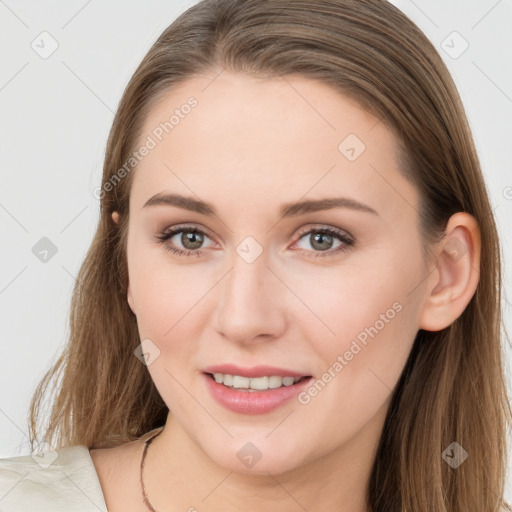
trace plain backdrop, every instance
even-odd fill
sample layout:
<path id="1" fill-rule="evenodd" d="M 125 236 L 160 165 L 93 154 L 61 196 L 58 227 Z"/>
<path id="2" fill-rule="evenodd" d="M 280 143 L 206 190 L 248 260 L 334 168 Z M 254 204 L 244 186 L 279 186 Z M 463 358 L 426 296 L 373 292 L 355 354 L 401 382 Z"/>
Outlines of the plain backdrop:
<path id="1" fill-rule="evenodd" d="M 105 146 L 114 113 L 124 88 L 139 62 L 159 35 L 178 15 L 196 2 L 177 0 L 152 0 L 144 2 L 75 0 L 64 2 L 48 1 L 0 0 L 0 152 L 1 172 L 0 205 L 0 316 L 1 342 L 0 367 L 0 458 L 29 454 L 27 421 L 29 403 L 36 385 L 62 349 L 68 333 L 68 318 L 72 287 L 95 230 L 99 212 L 99 202 L 93 195 L 94 188 L 100 185 Z M 512 175 L 510 171 L 512 136 L 512 32 L 510 28 L 512 5 L 511 0 L 393 0 L 394 4 L 416 22 L 434 44 L 447 64 L 458 86 L 473 132 L 501 236 L 505 266 L 504 314 L 507 330 L 511 331 L 511 303 Z M 511 350 L 505 342 L 504 349 L 509 386 L 511 390 Z M 509 476 L 505 498 L 512 502 L 512 457 L 509 453 Z M 44 246 L 49 251 L 43 262 L 37 249 Z"/>

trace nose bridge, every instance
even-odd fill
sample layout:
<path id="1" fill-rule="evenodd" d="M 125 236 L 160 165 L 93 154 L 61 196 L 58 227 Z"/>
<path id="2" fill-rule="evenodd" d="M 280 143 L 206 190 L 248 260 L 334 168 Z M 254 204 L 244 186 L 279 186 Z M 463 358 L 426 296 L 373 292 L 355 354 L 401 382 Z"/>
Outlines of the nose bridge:
<path id="1" fill-rule="evenodd" d="M 262 334 L 274 336 L 278 336 L 284 325 L 284 314 L 278 298 L 282 295 L 278 288 L 282 285 L 267 266 L 269 262 L 266 251 L 252 237 L 248 237 L 236 247 L 232 260 L 232 267 L 220 289 L 220 295 L 217 307 L 217 330 L 229 338 L 239 341 L 249 341 Z"/>
<path id="2" fill-rule="evenodd" d="M 264 242 L 259 235 L 259 242 L 254 236 L 248 235 L 243 238 L 237 245 L 233 247 L 232 260 L 232 268 L 228 277 L 225 289 L 226 299 L 235 299 L 243 303 L 248 300 L 253 303 L 261 298 L 268 290 L 268 286 L 272 284 L 267 282 L 272 275 L 267 266 L 269 263 L 269 251 L 263 247 Z"/>
<path id="3" fill-rule="evenodd" d="M 254 247 L 247 247 L 241 244 L 237 248 L 232 261 L 232 269 L 228 277 L 223 293 L 222 302 L 232 308 L 234 308 L 233 313 L 238 309 L 240 313 L 245 309 L 249 308 L 255 312 L 259 309 L 261 304 L 268 304 L 269 289 L 273 284 L 269 282 L 273 276 L 267 266 L 268 262 L 266 256 L 263 252 L 255 257 Z M 248 250 L 243 253 L 242 249 Z"/>

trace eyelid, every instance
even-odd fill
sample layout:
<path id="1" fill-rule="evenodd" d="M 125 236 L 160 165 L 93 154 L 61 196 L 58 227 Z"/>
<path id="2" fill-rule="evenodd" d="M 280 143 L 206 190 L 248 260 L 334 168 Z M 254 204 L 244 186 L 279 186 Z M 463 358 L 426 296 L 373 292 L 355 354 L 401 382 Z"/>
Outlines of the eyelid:
<path id="1" fill-rule="evenodd" d="M 210 230 L 200 224 L 190 224 L 185 223 L 181 224 L 173 224 L 166 227 L 161 233 L 163 235 L 174 232 L 175 233 L 181 231 L 197 231 L 203 233 L 209 237 L 210 239 L 215 240 L 216 237 L 212 234 Z"/>
<path id="2" fill-rule="evenodd" d="M 333 226 L 326 224 L 321 224 L 317 223 L 300 229 L 297 233 L 297 238 L 300 239 L 304 235 L 310 233 L 311 231 L 315 231 L 330 230 L 334 231 L 340 236 L 346 237 L 353 241 L 354 241 L 354 237 L 347 231 L 343 229 Z"/>

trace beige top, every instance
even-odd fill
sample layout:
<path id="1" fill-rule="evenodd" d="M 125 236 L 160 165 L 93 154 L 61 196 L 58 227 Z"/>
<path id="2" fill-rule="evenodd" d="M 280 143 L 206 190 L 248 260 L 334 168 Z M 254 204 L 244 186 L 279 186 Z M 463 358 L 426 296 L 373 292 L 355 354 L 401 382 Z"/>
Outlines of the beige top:
<path id="1" fill-rule="evenodd" d="M 76 445 L 40 454 L 29 455 L 0 459 L 0 512 L 108 512 L 98 476 L 87 446 L 83 445 Z"/>

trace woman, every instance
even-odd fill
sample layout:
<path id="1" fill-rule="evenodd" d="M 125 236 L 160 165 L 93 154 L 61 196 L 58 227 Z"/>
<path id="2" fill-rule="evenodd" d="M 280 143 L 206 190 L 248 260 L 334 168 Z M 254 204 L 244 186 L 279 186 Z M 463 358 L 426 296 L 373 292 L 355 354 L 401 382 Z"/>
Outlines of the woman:
<path id="1" fill-rule="evenodd" d="M 109 137 L 101 189 L 101 216 L 94 240 L 81 269 L 72 301 L 71 336 L 66 350 L 38 387 L 31 406 L 31 442 L 37 437 L 36 421 L 42 397 L 53 377 L 62 376 L 45 437 L 59 452 L 2 460 L 2 475 L 11 490 L 3 502 L 9 511 L 50 501 L 55 508 L 89 510 L 308 510 L 450 512 L 503 510 L 507 427 L 511 418 L 501 359 L 500 252 L 495 222 L 465 113 L 455 86 L 440 56 L 420 30 L 395 7 L 383 1 L 315 0 L 204 0 L 185 12 L 160 36 L 135 72 L 121 100 Z"/>

